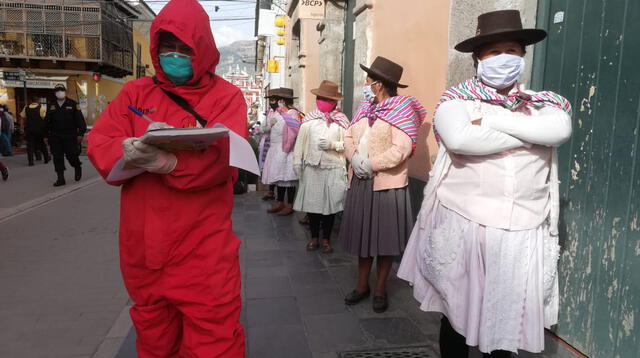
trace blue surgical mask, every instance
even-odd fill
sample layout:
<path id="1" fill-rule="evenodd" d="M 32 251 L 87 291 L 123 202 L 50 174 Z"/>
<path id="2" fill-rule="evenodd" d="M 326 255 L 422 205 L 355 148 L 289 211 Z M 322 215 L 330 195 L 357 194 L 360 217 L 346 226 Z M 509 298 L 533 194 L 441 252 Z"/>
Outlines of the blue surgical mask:
<path id="1" fill-rule="evenodd" d="M 159 55 L 159 60 L 162 70 L 175 85 L 182 85 L 191 79 L 193 75 L 193 70 L 190 56 L 176 52 L 170 52 L 168 53 L 163 53 Z"/>

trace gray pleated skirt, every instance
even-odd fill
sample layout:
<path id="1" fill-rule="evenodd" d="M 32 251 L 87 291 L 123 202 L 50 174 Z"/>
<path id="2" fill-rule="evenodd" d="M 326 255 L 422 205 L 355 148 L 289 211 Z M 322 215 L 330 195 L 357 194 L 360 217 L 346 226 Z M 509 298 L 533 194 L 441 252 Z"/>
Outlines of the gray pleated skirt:
<path id="1" fill-rule="evenodd" d="M 412 230 L 414 224 L 408 187 L 378 191 L 373 192 L 373 179 L 365 180 L 358 179 L 354 175 L 350 188 L 347 192 L 339 237 L 346 252 L 360 257 L 389 256 L 397 256 L 402 254 Z"/>

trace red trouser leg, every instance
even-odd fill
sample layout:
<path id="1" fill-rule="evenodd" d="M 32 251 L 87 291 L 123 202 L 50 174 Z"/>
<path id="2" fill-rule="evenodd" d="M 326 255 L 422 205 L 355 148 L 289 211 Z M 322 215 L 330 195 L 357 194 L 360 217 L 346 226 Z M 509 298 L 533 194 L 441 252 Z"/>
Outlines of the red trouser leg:
<path id="1" fill-rule="evenodd" d="M 243 328 L 239 322 L 241 306 L 240 296 L 230 302 L 207 305 L 188 303 L 180 304 L 179 308 L 183 314 L 183 334 L 181 358 L 245 358 L 245 345 Z"/>
<path id="2" fill-rule="evenodd" d="M 182 314 L 178 311 L 176 307 L 165 300 L 156 303 L 144 306 L 136 304 L 130 310 L 131 317 L 136 329 L 137 338 L 136 345 L 139 358 L 175 358 L 179 357 L 180 346 L 182 338 Z"/>

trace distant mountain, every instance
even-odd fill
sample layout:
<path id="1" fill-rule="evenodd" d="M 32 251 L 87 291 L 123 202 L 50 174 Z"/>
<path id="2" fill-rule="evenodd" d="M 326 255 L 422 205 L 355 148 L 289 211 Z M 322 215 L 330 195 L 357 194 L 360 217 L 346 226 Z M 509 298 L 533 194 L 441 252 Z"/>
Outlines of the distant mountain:
<path id="1" fill-rule="evenodd" d="M 237 64 L 248 73 L 252 75 L 255 73 L 255 56 L 256 42 L 249 40 L 247 41 L 237 41 L 227 46 L 219 47 L 220 55 L 220 62 L 216 69 L 217 75 L 224 75 L 231 67 L 235 68 Z"/>

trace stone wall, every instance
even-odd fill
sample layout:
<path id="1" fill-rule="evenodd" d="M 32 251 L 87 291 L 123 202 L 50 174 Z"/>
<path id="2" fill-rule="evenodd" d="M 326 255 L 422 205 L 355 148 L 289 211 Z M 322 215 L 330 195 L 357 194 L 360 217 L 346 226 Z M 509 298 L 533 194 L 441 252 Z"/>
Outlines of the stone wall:
<path id="1" fill-rule="evenodd" d="M 449 18 L 449 62 L 447 78 L 447 88 L 471 77 L 475 74 L 475 69 L 470 54 L 464 54 L 454 50 L 454 46 L 458 43 L 474 35 L 476 30 L 477 18 L 482 13 L 496 10 L 511 9 L 515 9 L 520 10 L 524 28 L 531 28 L 535 27 L 536 20 L 537 0 L 496 0 L 488 1 L 466 0 L 451 0 L 451 8 Z M 528 85 L 530 81 L 533 56 L 533 46 L 527 47 L 527 53 L 525 58 L 527 66 L 526 72 L 520 80 Z"/>
<path id="2" fill-rule="evenodd" d="M 319 42 L 320 50 L 319 56 L 320 62 L 320 80 L 329 80 L 341 85 L 342 80 L 342 72 L 344 48 L 345 12 L 346 2 L 342 1 L 327 1 L 325 6 L 325 19 L 320 23 L 319 28 L 321 29 Z"/>
<path id="3" fill-rule="evenodd" d="M 373 59 L 371 54 L 373 31 L 373 14 L 368 8 L 357 15 L 355 21 L 355 29 L 354 33 L 355 39 L 354 62 L 354 76 L 353 89 L 354 93 L 353 114 L 361 101 L 362 97 L 362 86 L 366 79 L 366 73 L 360 68 L 359 64 L 364 64 L 368 66 Z M 356 10 L 370 1 L 364 0 L 357 0 L 355 8 Z"/>

